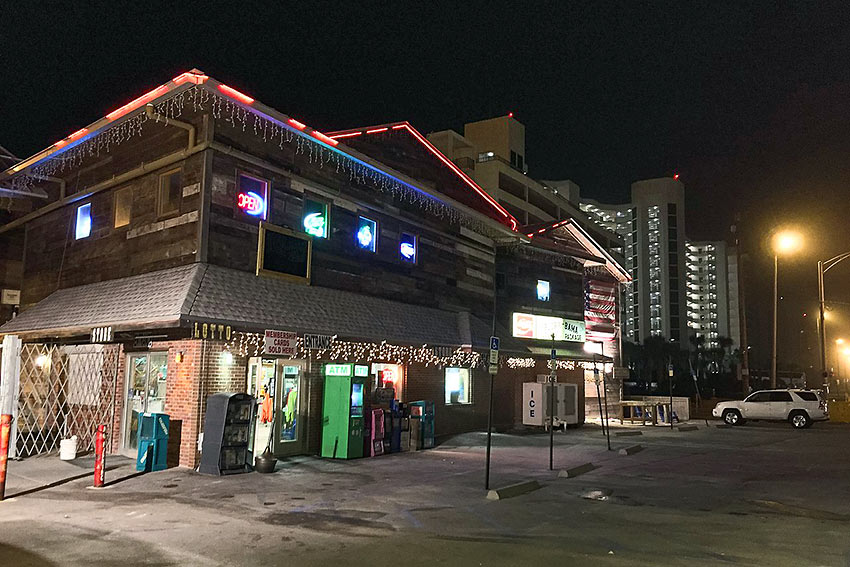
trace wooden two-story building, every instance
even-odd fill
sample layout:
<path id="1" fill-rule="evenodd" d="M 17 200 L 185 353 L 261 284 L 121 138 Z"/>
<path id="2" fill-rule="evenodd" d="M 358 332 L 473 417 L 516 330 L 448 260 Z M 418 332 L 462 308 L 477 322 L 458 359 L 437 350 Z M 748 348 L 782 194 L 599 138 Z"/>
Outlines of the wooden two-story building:
<path id="1" fill-rule="evenodd" d="M 276 455 L 318 452 L 324 363 L 349 362 L 368 365 L 371 385 L 393 385 L 401 401 L 434 400 L 438 435 L 482 428 L 486 423 L 488 374 L 484 355 L 494 326 L 510 335 L 504 313 L 494 309 L 499 279 L 497 261 L 506 249 L 535 242 L 500 205 L 453 168 L 436 149 L 423 146 L 427 159 L 413 154 L 397 160 L 363 151 L 342 136 L 330 137 L 194 69 L 177 77 L 4 171 L 0 185 L 18 194 L 42 195 L 41 206 L 0 226 L 0 241 L 20 246 L 21 314 L 0 327 L 0 333 L 22 338 L 18 452 L 31 453 L 55 447 L 59 439 L 76 433 L 89 446 L 94 424 L 109 423 L 111 451 L 136 453 L 138 415 L 146 411 L 170 414 L 176 463 L 195 467 L 207 396 L 218 391 L 245 391 L 257 396 L 269 394 L 286 425 L 266 432 Z M 571 313 L 580 318 L 581 263 L 569 276 Z M 506 357 L 536 357 L 524 342 L 504 337 Z M 265 330 L 287 338 L 282 350 L 274 353 L 264 346 Z M 512 409 L 501 412 L 503 423 L 516 421 Z M 515 391 L 502 405 L 512 408 Z"/>

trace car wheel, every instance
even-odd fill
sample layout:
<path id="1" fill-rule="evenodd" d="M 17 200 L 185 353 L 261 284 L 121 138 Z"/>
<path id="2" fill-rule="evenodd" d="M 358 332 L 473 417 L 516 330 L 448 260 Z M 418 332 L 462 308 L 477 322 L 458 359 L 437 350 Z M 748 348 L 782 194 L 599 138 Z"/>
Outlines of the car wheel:
<path id="1" fill-rule="evenodd" d="M 811 424 L 811 420 L 805 411 L 793 411 L 789 416 L 789 420 L 794 428 L 799 429 L 808 428 Z"/>
<path id="2" fill-rule="evenodd" d="M 741 416 L 740 412 L 736 410 L 725 410 L 722 415 L 723 419 L 726 424 L 734 426 L 742 424 L 744 421 Z"/>

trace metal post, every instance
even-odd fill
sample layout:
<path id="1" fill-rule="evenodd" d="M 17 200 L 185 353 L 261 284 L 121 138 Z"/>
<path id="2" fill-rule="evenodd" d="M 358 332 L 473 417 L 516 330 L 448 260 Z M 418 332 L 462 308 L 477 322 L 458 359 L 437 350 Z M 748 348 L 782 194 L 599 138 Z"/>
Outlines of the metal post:
<path id="1" fill-rule="evenodd" d="M 611 449 L 610 438 L 610 426 L 608 409 L 607 394 L 607 382 L 605 379 L 604 363 L 603 361 L 602 383 L 603 389 L 604 405 L 605 411 L 604 418 L 606 437 L 607 444 L 607 448 L 610 452 Z"/>
<path id="2" fill-rule="evenodd" d="M 485 489 L 489 490 L 490 486 L 490 474 L 491 452 L 492 431 L 494 390 L 495 374 L 490 374 L 489 403 L 487 432 L 486 453 L 485 485 Z"/>
<path id="3" fill-rule="evenodd" d="M 549 419 L 550 437 L 549 460 L 549 470 L 553 470 L 554 439 L 555 395 L 556 366 L 555 349 L 555 336 L 553 332 L 552 337 L 552 355 L 550 362 L 551 366 L 549 382 Z"/>
<path id="4" fill-rule="evenodd" d="M 496 366 L 496 373 L 490 373 L 489 399 L 488 420 L 486 442 L 485 486 L 486 491 L 490 489 L 490 477 L 491 455 L 493 418 L 494 408 L 494 385 L 498 369 L 498 363 Z M 497 291 L 494 286 L 493 295 L 492 330 L 491 335 L 495 337 L 496 329 L 496 311 Z M 488 373 L 491 368 L 488 361 Z"/>
<path id="5" fill-rule="evenodd" d="M 93 486 L 98 488 L 104 486 L 105 474 L 105 463 L 104 456 L 105 436 L 106 426 L 102 424 L 97 427 L 95 445 L 95 456 L 94 479 Z"/>
<path id="6" fill-rule="evenodd" d="M 594 381 L 596 386 L 598 405 L 599 412 L 600 416 L 600 420 L 602 424 L 603 430 L 603 435 L 606 435 L 605 427 L 603 418 L 602 401 L 599 385 L 600 383 L 599 372 L 595 361 L 594 363 Z"/>
<path id="7" fill-rule="evenodd" d="M 778 305 L 778 255 L 774 255 L 774 294 L 773 317 L 772 355 L 771 362 L 770 387 L 775 390 L 777 383 L 777 327 Z"/>
<path id="8" fill-rule="evenodd" d="M 820 358 L 823 382 L 828 384 L 828 372 L 826 356 L 825 310 L 824 275 L 824 270 L 823 261 L 817 261 L 818 275 L 818 294 L 819 308 L 818 327 L 820 354 Z"/>
<path id="9" fill-rule="evenodd" d="M 670 425 L 671 431 L 673 428 L 673 378 L 674 371 L 672 362 L 672 358 L 668 359 L 669 363 L 668 369 L 669 391 L 670 405 L 668 413 L 668 418 Z"/>
<path id="10" fill-rule="evenodd" d="M 10 414 L 2 414 L 0 417 L 0 501 L 4 500 L 8 459 L 9 445 L 12 417 Z"/>

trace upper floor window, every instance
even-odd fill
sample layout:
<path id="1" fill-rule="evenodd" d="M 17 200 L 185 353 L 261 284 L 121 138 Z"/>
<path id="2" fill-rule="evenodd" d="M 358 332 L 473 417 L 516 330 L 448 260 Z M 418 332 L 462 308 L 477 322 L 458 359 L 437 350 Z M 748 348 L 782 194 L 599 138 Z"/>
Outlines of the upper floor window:
<path id="1" fill-rule="evenodd" d="M 90 236 L 92 223 L 91 218 L 91 202 L 78 206 L 76 210 L 75 227 L 75 239 L 79 240 Z"/>
<path id="2" fill-rule="evenodd" d="M 543 301 L 550 301 L 550 285 L 549 281 L 543 280 L 537 280 L 537 296 L 538 300 Z"/>
<path id="3" fill-rule="evenodd" d="M 378 238 L 377 227 L 377 222 L 368 218 L 359 215 L 358 220 L 357 231 L 355 235 L 356 242 L 359 248 L 373 252 L 375 252 Z"/>
<path id="4" fill-rule="evenodd" d="M 131 187 L 126 187 L 116 191 L 114 197 L 114 216 L 113 223 L 114 229 L 125 226 L 130 223 L 132 208 L 132 203 L 133 191 Z"/>
<path id="5" fill-rule="evenodd" d="M 160 176 L 159 183 L 158 210 L 158 216 L 164 216 L 179 213 L 182 196 L 182 178 L 180 170 L 176 169 L 165 173 Z"/>
<path id="6" fill-rule="evenodd" d="M 302 222 L 303 226 L 306 233 L 318 238 L 327 238 L 329 233 L 329 223 L 328 206 L 326 203 L 304 198 Z"/>
<path id="7" fill-rule="evenodd" d="M 238 179 L 237 200 L 236 204 L 238 209 L 248 215 L 264 220 L 268 219 L 268 182 L 258 178 L 244 174 L 239 174 Z"/>
<path id="8" fill-rule="evenodd" d="M 417 236 L 415 235 L 407 233 L 401 233 L 399 248 L 400 256 L 403 261 L 413 263 L 417 263 L 418 249 Z"/>

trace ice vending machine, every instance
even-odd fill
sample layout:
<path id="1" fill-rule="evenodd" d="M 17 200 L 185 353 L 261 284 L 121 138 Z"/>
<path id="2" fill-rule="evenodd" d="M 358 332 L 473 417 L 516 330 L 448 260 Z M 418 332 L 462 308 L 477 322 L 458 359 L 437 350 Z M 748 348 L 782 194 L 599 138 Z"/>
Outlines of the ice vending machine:
<path id="1" fill-rule="evenodd" d="M 323 371 L 325 379 L 324 390 L 322 432 L 322 457 L 347 459 L 363 457 L 364 451 L 364 404 L 368 367 L 352 364 L 325 364 Z M 366 372 L 361 371 L 365 368 Z"/>

